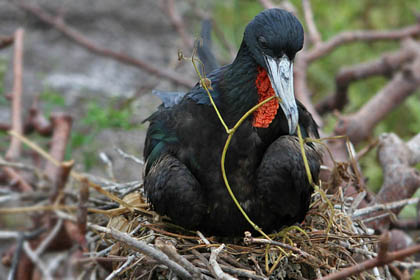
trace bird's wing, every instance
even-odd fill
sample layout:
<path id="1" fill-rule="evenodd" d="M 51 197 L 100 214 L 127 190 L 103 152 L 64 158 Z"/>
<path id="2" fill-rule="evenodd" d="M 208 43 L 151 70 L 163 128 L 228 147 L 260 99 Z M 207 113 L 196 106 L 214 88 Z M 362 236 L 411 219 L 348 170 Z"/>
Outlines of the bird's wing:
<path id="1" fill-rule="evenodd" d="M 172 144 L 176 144 L 178 140 L 171 121 L 171 117 L 173 114 L 173 107 L 166 107 L 161 105 L 159 109 L 144 121 L 149 121 L 150 123 L 147 133 L 145 142 L 144 151 L 144 158 L 146 162 L 145 169 L 146 175 L 150 169 L 157 159 L 158 159 L 164 154 L 168 152 L 168 147 Z"/>
<path id="2" fill-rule="evenodd" d="M 142 122 L 150 121 L 150 125 L 147 132 L 144 150 L 144 157 L 146 161 L 146 175 L 155 161 L 165 154 L 175 152 L 178 146 L 179 140 L 177 136 L 177 129 L 180 123 L 184 122 L 187 116 L 191 116 L 192 112 L 198 110 L 197 105 L 212 106 L 207 92 L 198 82 L 191 91 L 185 94 L 181 92 L 167 92 L 155 90 L 153 93 L 162 99 L 163 104 L 149 117 Z M 211 80 L 213 84 L 217 85 L 226 68 L 224 67 L 215 70 L 206 77 Z M 220 104 L 220 93 L 215 86 L 210 86 L 210 94 L 218 107 Z"/>
<path id="3" fill-rule="evenodd" d="M 155 90 L 152 91 L 152 93 L 161 99 L 163 107 L 166 108 L 168 108 L 180 103 L 180 102 L 185 95 L 187 93 L 183 92 L 171 92 L 163 91 L 155 89 Z"/>

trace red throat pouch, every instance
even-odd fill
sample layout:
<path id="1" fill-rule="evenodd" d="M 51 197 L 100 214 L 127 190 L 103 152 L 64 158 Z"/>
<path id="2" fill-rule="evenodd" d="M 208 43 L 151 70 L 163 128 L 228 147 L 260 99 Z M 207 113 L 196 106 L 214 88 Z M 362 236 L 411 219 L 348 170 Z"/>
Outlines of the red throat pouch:
<path id="1" fill-rule="evenodd" d="M 254 117 L 253 122 L 253 126 L 256 127 L 267 128 L 271 123 L 275 117 L 279 106 L 278 100 L 276 98 L 271 100 L 257 109 L 253 114 Z M 270 97 L 276 95 L 273 89 L 269 78 L 265 69 L 259 66 L 258 67 L 258 72 L 256 80 L 256 84 L 257 90 L 259 97 L 258 101 L 259 103 Z"/>

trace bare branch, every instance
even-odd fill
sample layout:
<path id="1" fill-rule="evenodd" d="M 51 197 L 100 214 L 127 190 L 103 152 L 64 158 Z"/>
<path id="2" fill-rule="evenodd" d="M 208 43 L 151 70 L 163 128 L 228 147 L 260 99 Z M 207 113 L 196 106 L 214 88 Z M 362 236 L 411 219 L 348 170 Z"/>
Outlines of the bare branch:
<path id="1" fill-rule="evenodd" d="M 95 44 L 82 34 L 68 26 L 61 20 L 54 17 L 38 7 L 19 1 L 18 4 L 21 8 L 35 16 L 39 19 L 51 25 L 72 40 L 92 52 L 102 56 L 112 58 L 122 63 L 142 69 L 153 75 L 165 78 L 177 84 L 190 88 L 194 83 L 189 79 L 182 75 L 176 73 L 167 69 L 161 69 L 145 61 L 127 56 L 126 54 L 113 51 L 112 50 L 100 47 Z"/>
<path id="2" fill-rule="evenodd" d="M 420 198 L 408 198 L 410 199 L 406 199 L 392 202 L 383 204 L 379 204 L 377 203 L 371 206 L 363 208 L 357 210 L 353 213 L 352 218 L 356 218 L 361 216 L 368 215 L 375 212 L 387 210 L 392 210 L 398 208 L 400 208 L 406 205 L 414 204 L 419 203 L 420 199 Z"/>
<path id="3" fill-rule="evenodd" d="M 335 129 L 335 135 L 348 135 L 353 143 L 357 143 L 367 138 L 376 124 L 380 121 L 391 111 L 400 104 L 420 86 L 420 52 L 418 52 L 414 61 L 404 67 L 400 72 L 396 74 L 390 82 L 364 105 L 359 111 L 351 115 L 341 117 Z M 410 43 L 415 44 L 418 49 L 420 45 L 412 41 Z"/>
<path id="4" fill-rule="evenodd" d="M 135 255 L 130 255 L 127 259 L 124 264 L 122 264 L 119 268 L 115 270 L 110 274 L 107 276 L 106 280 L 110 280 L 115 278 L 113 277 L 116 277 L 127 267 L 135 260 Z"/>
<path id="5" fill-rule="evenodd" d="M 318 260 L 313 256 L 309 254 L 308 253 L 288 244 L 272 240 L 257 238 L 253 238 L 249 232 L 245 233 L 244 243 L 247 244 L 253 244 L 251 243 L 258 244 L 268 244 L 278 246 L 291 251 L 311 261 L 311 262 L 318 263 Z"/>
<path id="6" fill-rule="evenodd" d="M 87 229 L 87 204 L 89 197 L 89 186 L 86 178 L 83 178 L 79 192 L 79 203 L 77 211 L 77 227 L 79 231 L 79 235 L 78 236 L 83 240 L 78 240 L 78 243 L 83 247 L 87 246 L 86 245 L 86 240 L 85 236 Z"/>
<path id="7" fill-rule="evenodd" d="M 347 95 L 350 84 L 355 81 L 379 75 L 388 75 L 399 69 L 402 64 L 414 58 L 416 53 L 412 47 L 407 47 L 405 43 L 402 49 L 398 50 L 398 51 L 382 55 L 379 59 L 342 68 L 336 76 L 336 88 L 335 93 L 326 97 L 326 98 L 316 105 L 316 109 L 320 114 L 324 114 L 335 109 L 342 110 L 348 101 Z"/>
<path id="8" fill-rule="evenodd" d="M 13 71 L 14 75 L 12 95 L 12 129 L 16 131 L 20 134 L 24 133 L 23 132 L 22 115 L 21 109 L 22 105 L 21 103 L 22 95 L 22 82 L 23 60 L 23 42 L 24 30 L 20 28 L 16 30 L 14 37 L 15 37 L 14 52 L 14 69 Z M 21 144 L 20 140 L 12 136 L 10 146 L 6 154 L 6 159 L 11 160 L 15 159 L 19 157 L 21 152 Z"/>
<path id="9" fill-rule="evenodd" d="M 295 93 L 296 97 L 299 101 L 303 103 L 306 108 L 312 115 L 317 124 L 321 127 L 323 126 L 323 121 L 321 117 L 316 110 L 311 100 L 311 94 L 307 82 L 307 76 L 308 64 L 305 58 L 305 51 L 302 51 L 302 53 L 298 54 L 295 59 L 294 68 L 294 77 Z"/>
<path id="10" fill-rule="evenodd" d="M 88 227 L 94 230 L 105 233 L 114 239 L 122 242 L 128 245 L 134 249 L 138 251 L 155 259 L 161 263 L 167 266 L 175 273 L 184 279 L 192 279 L 192 275 L 181 266 L 175 262 L 169 259 L 166 255 L 152 247 L 143 241 L 137 240 L 129 235 L 111 228 L 108 228 L 93 224 L 88 223 Z M 67 219 L 70 216 L 65 215 Z M 74 221 L 71 217 L 70 219 Z"/>
<path id="11" fill-rule="evenodd" d="M 50 155 L 58 162 L 62 162 L 64 159 L 65 153 L 71 130 L 72 122 L 72 117 L 65 113 L 53 113 L 51 116 L 51 121 L 53 128 L 53 135 L 51 141 Z M 53 162 L 47 161 L 45 168 L 45 172 L 52 182 L 54 180 L 58 177 L 57 173 L 59 168 Z"/>
<path id="12" fill-rule="evenodd" d="M 35 99 L 29 111 L 29 118 L 28 122 L 25 126 L 25 131 L 34 129 L 40 134 L 44 136 L 50 136 L 53 130 L 53 128 L 51 122 L 47 120 L 39 109 L 38 106 L 38 98 L 35 98 Z"/>
<path id="13" fill-rule="evenodd" d="M 211 248 L 211 253 L 209 261 L 210 265 L 212 266 L 217 278 L 217 279 L 228 280 L 237 280 L 237 278 L 233 277 L 230 275 L 224 272 L 223 271 L 220 266 L 217 262 L 217 258 L 219 253 L 223 250 L 225 245 L 223 244 L 216 249 L 217 248 Z"/>
<path id="14" fill-rule="evenodd" d="M 32 251 L 30 244 L 28 241 L 25 241 L 23 245 L 23 247 L 25 251 L 26 254 L 35 265 L 39 268 L 42 273 L 44 279 L 51 280 L 53 280 L 53 278 L 49 272 L 46 266 L 39 257 L 40 256 L 36 255 L 34 251 Z"/>
<path id="15" fill-rule="evenodd" d="M 320 44 L 322 40 L 321 36 L 316 26 L 313 15 L 313 9 L 312 11 L 310 0 L 303 0 L 302 2 L 303 6 L 303 10 L 306 24 L 308 28 L 308 32 L 309 38 L 312 44 L 316 46 Z"/>
<path id="16" fill-rule="evenodd" d="M 360 41 L 364 41 L 368 42 L 372 41 L 389 40 L 398 40 L 413 36 L 420 35 L 420 24 L 415 24 L 417 25 L 409 26 L 404 28 L 392 30 L 382 31 L 347 31 L 340 33 L 327 41 L 320 44 L 316 47 L 308 51 L 305 55 L 305 58 L 309 64 L 310 63 L 330 53 L 335 49 L 340 46 L 344 44 Z"/>
<path id="17" fill-rule="evenodd" d="M 387 234 L 381 236 L 378 255 L 376 258 L 370 259 L 358 264 L 351 266 L 340 271 L 326 276 L 320 279 L 323 280 L 332 280 L 345 279 L 350 276 L 355 275 L 375 267 L 383 266 L 392 262 L 396 260 L 401 260 L 416 253 L 420 252 L 420 245 L 416 245 L 405 249 L 393 252 L 387 252 L 389 240 L 389 236 Z"/>
<path id="18" fill-rule="evenodd" d="M 199 269 L 198 269 L 184 257 L 177 253 L 177 251 L 174 245 L 169 241 L 166 242 L 160 239 L 156 239 L 155 242 L 156 247 L 161 250 L 173 260 L 184 267 L 187 271 L 191 273 L 192 277 L 195 279 L 202 279 L 202 274 Z"/>
<path id="19" fill-rule="evenodd" d="M 133 155 L 125 153 L 123 150 L 117 147 L 114 147 L 114 150 L 121 155 L 124 159 L 128 159 L 138 164 L 143 165 L 144 165 L 144 161 L 138 158 Z"/>
<path id="20" fill-rule="evenodd" d="M 14 170 L 12 167 L 5 165 L 3 168 L 4 171 L 8 177 L 9 177 L 11 182 L 15 182 L 17 183 L 20 190 L 20 191 L 25 192 L 29 192 L 33 190 L 32 186 L 21 176 L 21 174 Z M 0 162 L 3 164 L 5 161 L 0 156 Z M 14 168 L 18 168 L 17 166 L 13 166 Z"/>
<path id="21" fill-rule="evenodd" d="M 44 253 L 50 244 L 56 237 L 62 227 L 63 223 L 63 219 L 59 219 L 52 230 L 50 232 L 42 241 L 36 249 L 34 253 L 35 255 L 39 257 L 40 256 Z"/>
<path id="22" fill-rule="evenodd" d="M 410 147 L 394 134 L 384 134 L 379 137 L 378 158 L 383 170 L 384 178 L 384 182 L 377 196 L 377 201 L 382 202 L 387 202 L 396 201 L 412 197 L 420 186 L 420 175 L 417 169 L 411 166 L 412 161 L 410 161 L 411 157 L 415 150 L 411 150 Z M 379 221 L 375 221 L 372 225 L 377 229 L 388 229 L 391 220 L 387 218 Z M 397 214 L 402 210 L 402 206 L 391 211 L 395 214 Z M 419 134 L 414 139 L 420 140 Z M 412 201 L 416 199 L 415 197 Z"/>

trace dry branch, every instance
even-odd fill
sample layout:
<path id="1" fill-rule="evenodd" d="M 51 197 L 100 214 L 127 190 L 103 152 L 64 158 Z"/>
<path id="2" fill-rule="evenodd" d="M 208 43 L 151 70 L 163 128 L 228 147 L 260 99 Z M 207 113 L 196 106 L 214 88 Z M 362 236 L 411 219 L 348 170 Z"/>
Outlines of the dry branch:
<path id="1" fill-rule="evenodd" d="M 328 96 L 326 98 L 316 105 L 316 109 L 321 115 L 334 110 L 342 110 L 348 101 L 348 88 L 352 82 L 371 77 L 381 75 L 386 76 L 391 74 L 395 71 L 399 69 L 402 64 L 411 60 L 415 57 L 416 52 L 412 44 L 404 44 L 403 48 L 397 51 L 383 55 L 378 59 L 371 61 L 342 68 L 336 76 L 336 88 L 335 93 Z"/>
<path id="2" fill-rule="evenodd" d="M 407 40 L 406 44 L 414 44 L 413 48 L 417 48 L 417 53 L 415 59 L 409 64 L 403 67 L 401 71 L 397 73 L 389 83 L 373 97 L 357 112 L 348 116 L 342 116 L 335 129 L 335 135 L 348 135 L 353 143 L 357 143 L 367 138 L 376 124 L 380 121 L 391 111 L 400 104 L 420 86 L 420 45 L 412 40 Z"/>
<path id="3" fill-rule="evenodd" d="M 310 0 L 303 0 L 302 2 L 304 15 L 306 24 L 308 31 L 309 39 L 312 44 L 316 46 L 320 44 L 322 40 L 321 36 L 317 28 L 314 20 L 313 13 L 311 6 Z"/>
<path id="4" fill-rule="evenodd" d="M 200 270 L 198 269 L 190 262 L 184 257 L 177 253 L 177 251 L 175 247 L 170 241 L 166 241 L 166 242 L 158 238 L 155 242 L 156 247 L 166 254 L 167 256 L 182 266 L 190 273 L 194 279 L 200 279 L 204 278 Z"/>
<path id="5" fill-rule="evenodd" d="M 38 104 L 38 98 L 36 98 L 33 103 L 29 111 L 29 118 L 26 124 L 25 125 L 25 132 L 31 132 L 34 128 L 40 135 L 45 136 L 51 136 L 53 129 L 51 122 L 46 119 L 43 113 L 39 111 Z"/>
<path id="6" fill-rule="evenodd" d="M 50 156 L 58 162 L 62 162 L 64 159 L 65 153 L 71 130 L 72 122 L 72 117 L 65 113 L 54 113 L 51 117 L 51 121 L 53 128 L 53 133 L 51 141 Z M 58 195 L 63 189 L 70 173 L 73 163 L 72 161 L 64 163 L 57 167 L 52 161 L 47 161 L 45 168 L 45 173 L 53 184 L 53 190 L 51 196 L 51 201 L 55 201 Z"/>
<path id="7" fill-rule="evenodd" d="M 116 52 L 112 50 L 100 47 L 90 40 L 84 35 L 68 26 L 62 19 L 56 18 L 40 8 L 36 6 L 19 1 L 18 4 L 24 10 L 35 16 L 42 21 L 49 24 L 61 32 L 66 36 L 78 44 L 84 47 L 90 51 L 101 56 L 112 58 L 122 63 L 133 66 L 146 71 L 152 75 L 165 78 L 175 83 L 189 88 L 194 84 L 193 81 L 181 75 L 167 69 L 162 69 L 155 66 L 148 62 L 135 58 L 129 56 L 123 53 Z"/>
<path id="8" fill-rule="evenodd" d="M 23 130 L 22 117 L 22 100 L 22 92 L 23 50 L 23 42 L 24 30 L 20 28 L 16 30 L 14 37 L 15 39 L 14 50 L 14 66 L 13 71 L 14 75 L 12 95 L 12 129 L 22 134 Z M 21 144 L 20 140 L 15 137 L 12 137 L 9 149 L 6 154 L 6 159 L 11 160 L 15 159 L 19 157 L 21 152 Z"/>
<path id="9" fill-rule="evenodd" d="M 375 267 L 383 266 L 397 260 L 401 260 L 416 253 L 420 252 L 420 245 L 416 245 L 405 249 L 393 252 L 388 252 L 389 240 L 388 234 L 383 234 L 380 239 L 378 256 L 374 258 L 344 269 L 338 272 L 325 276 L 320 280 L 333 280 L 344 279 Z"/>
<path id="10" fill-rule="evenodd" d="M 345 31 L 336 35 L 327 41 L 320 44 L 318 46 L 311 49 L 305 54 L 305 60 L 310 63 L 330 53 L 335 49 L 341 45 L 360 41 L 371 42 L 371 41 L 392 40 L 399 40 L 404 39 L 409 37 L 418 36 L 420 33 L 420 23 L 415 25 L 406 27 L 400 29 L 381 31 L 372 30 L 368 31 Z"/>
<path id="11" fill-rule="evenodd" d="M 122 242 L 126 244 L 137 251 L 149 256 L 166 265 L 173 271 L 178 275 L 184 279 L 192 279 L 192 275 L 181 266 L 175 262 L 169 259 L 166 255 L 140 240 L 137 240 L 125 233 L 112 229 L 96 225 L 91 224 L 88 226 L 93 229 L 107 234 L 114 239 Z"/>
<path id="12" fill-rule="evenodd" d="M 217 262 L 217 258 L 220 252 L 224 249 L 225 245 L 223 244 L 217 248 L 213 248 L 211 249 L 211 253 L 209 261 L 209 264 L 212 266 L 217 278 L 217 279 L 228 280 L 237 280 L 237 278 L 231 276 L 223 271 L 220 266 Z"/>
<path id="13" fill-rule="evenodd" d="M 420 174 L 418 170 L 411 166 L 416 162 L 420 161 L 420 157 L 414 158 L 413 155 L 419 155 L 417 148 L 420 143 L 420 133 L 410 141 L 409 140 L 410 145 L 406 144 L 397 136 L 393 133 L 380 135 L 378 153 L 379 161 L 382 167 L 384 176 L 384 182 L 376 198 L 378 202 L 387 202 L 396 201 L 412 197 L 420 186 Z M 376 221 L 370 226 L 374 226 L 377 229 L 385 229 L 389 228 L 390 220 L 391 219 L 387 218 Z M 392 210 L 393 214 L 397 214 L 401 211 L 402 207 Z"/>

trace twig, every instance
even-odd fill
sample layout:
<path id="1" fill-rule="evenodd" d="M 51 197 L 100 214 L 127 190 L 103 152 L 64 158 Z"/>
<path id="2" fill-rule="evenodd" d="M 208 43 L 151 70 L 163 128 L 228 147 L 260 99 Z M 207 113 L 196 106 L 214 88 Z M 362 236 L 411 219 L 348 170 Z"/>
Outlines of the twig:
<path id="1" fill-rule="evenodd" d="M 20 169 L 32 172 L 37 172 L 40 170 L 36 170 L 36 169 L 34 166 L 28 165 L 22 163 L 16 162 L 7 161 L 0 157 L 0 167 L 9 167 L 17 169 Z"/>
<path id="2" fill-rule="evenodd" d="M 191 263 L 185 258 L 179 254 L 177 253 L 176 249 L 170 241 L 166 242 L 158 238 L 155 242 L 156 247 L 158 248 L 171 258 L 173 260 L 185 268 L 191 274 L 194 279 L 202 279 L 202 275 L 200 271 Z"/>
<path id="3" fill-rule="evenodd" d="M 353 219 L 362 216 L 370 214 L 374 212 L 382 211 L 387 210 L 391 210 L 393 209 L 402 207 L 406 205 L 419 203 L 420 199 L 420 198 L 409 198 L 411 199 L 406 199 L 398 201 L 382 204 L 378 204 L 360 209 L 358 209 L 353 213 L 352 217 Z"/>
<path id="4" fill-rule="evenodd" d="M 86 238 L 85 238 L 87 227 L 87 211 L 88 213 L 87 203 L 89 196 L 89 188 L 87 180 L 82 180 L 80 189 L 79 194 L 79 206 L 77 210 L 77 226 L 79 233 L 79 237 L 83 240 L 78 240 L 78 243 L 82 245 L 82 247 L 86 247 Z"/>
<path id="5" fill-rule="evenodd" d="M 38 104 L 38 100 L 39 96 L 35 97 L 33 102 L 29 111 L 29 119 L 25 125 L 25 131 L 31 132 L 34 128 L 40 135 L 49 137 L 52 133 L 53 129 L 51 122 L 46 119 L 43 113 L 39 111 Z"/>
<path id="6" fill-rule="evenodd" d="M 56 166 L 61 166 L 62 164 L 54 158 L 42 148 L 22 135 L 17 133 L 13 131 L 9 131 L 9 134 L 19 138 L 23 142 L 43 157 Z M 110 199 L 126 207 L 130 211 L 134 211 L 133 207 L 118 197 L 107 191 L 100 186 L 90 181 L 89 182 L 89 187 L 93 188 L 98 192 L 106 196 Z M 86 177 L 74 171 L 71 171 L 70 175 L 77 180 L 80 181 Z M 147 212 L 147 210 L 137 209 L 140 211 Z M 69 164 L 70 162 L 66 163 Z"/>
<path id="7" fill-rule="evenodd" d="M 109 57 L 125 64 L 137 67 L 137 68 L 142 69 L 153 75 L 165 78 L 175 83 L 189 88 L 194 84 L 193 81 L 175 72 L 165 69 L 161 69 L 148 62 L 128 56 L 126 54 L 113 51 L 109 49 L 103 48 L 95 44 L 82 34 L 68 26 L 62 19 L 55 18 L 45 11 L 38 7 L 19 1 L 18 4 L 21 8 L 35 16 L 39 19 L 51 25 L 72 40 L 92 52 L 105 57 Z"/>
<path id="8" fill-rule="evenodd" d="M 25 251 L 26 254 L 34 264 L 38 267 L 41 272 L 43 276 L 43 279 L 52 280 L 53 280 L 53 278 L 49 272 L 47 268 L 38 255 L 34 253 L 31 248 L 28 241 L 25 241 L 23 245 L 23 247 Z"/>
<path id="9" fill-rule="evenodd" d="M 217 262 L 217 258 L 219 253 L 223 250 L 225 245 L 223 244 L 216 249 L 217 248 L 211 248 L 211 253 L 209 261 L 210 265 L 212 266 L 217 278 L 217 279 L 228 280 L 234 280 L 238 278 L 233 277 L 230 275 L 224 272 L 223 271 L 220 266 Z"/>
<path id="10" fill-rule="evenodd" d="M 50 244 L 55 238 L 59 232 L 63 224 L 63 220 L 61 219 L 59 219 L 54 227 L 46 237 L 44 238 L 40 244 L 36 249 L 34 253 L 37 256 L 41 256 L 45 251 Z"/>
<path id="11" fill-rule="evenodd" d="M 51 121 L 53 128 L 53 135 L 51 141 L 51 146 L 49 154 L 53 158 L 58 162 L 63 161 L 64 157 L 71 130 L 72 122 L 72 117 L 65 113 L 53 113 L 51 117 Z M 57 181 L 60 176 L 60 166 L 56 166 L 53 162 L 47 161 L 45 168 L 45 172 L 49 178 L 52 182 Z"/>
<path id="12" fill-rule="evenodd" d="M 8 167 L 4 167 L 3 169 L 8 177 L 9 177 L 11 182 L 17 182 L 19 187 L 22 192 L 32 192 L 33 190 L 32 186 L 16 171 L 12 168 Z"/>
<path id="13" fill-rule="evenodd" d="M 107 276 L 106 280 L 110 280 L 117 276 L 127 267 L 135 260 L 135 255 L 130 255 L 127 259 L 124 264 L 122 264 L 119 268 L 115 270 L 110 274 Z"/>
<path id="14" fill-rule="evenodd" d="M 169 259 L 166 255 L 152 247 L 143 241 L 137 240 L 129 235 L 111 228 L 108 228 L 93 224 L 89 223 L 87 224 L 90 229 L 105 233 L 114 239 L 122 242 L 130 246 L 136 250 L 142 253 L 151 257 L 161 263 L 165 265 L 174 272 L 181 277 L 185 279 L 192 279 L 192 275 L 181 266 L 175 262 Z M 75 222 L 75 218 L 62 212 L 56 211 L 58 216 Z"/>
<path id="15" fill-rule="evenodd" d="M 14 253 L 10 270 L 8 276 L 8 280 L 12 280 L 15 279 L 15 278 L 22 252 L 24 240 L 25 240 L 23 233 L 19 234 L 16 243 L 17 241 L 17 245 L 15 251 L 14 249 Z"/>
<path id="16" fill-rule="evenodd" d="M 106 170 L 108 177 L 112 179 L 113 180 L 115 180 L 115 177 L 113 169 L 113 163 L 112 158 L 111 158 L 104 152 L 100 152 L 99 155 L 100 160 L 106 165 Z"/>
<path id="17" fill-rule="evenodd" d="M 18 132 L 19 134 L 23 134 L 22 114 L 21 109 L 22 90 L 23 52 L 23 41 L 24 31 L 22 28 L 18 28 L 15 33 L 14 54 L 14 69 L 13 71 L 14 75 L 12 95 L 12 129 Z M 21 141 L 15 137 L 12 137 L 10 145 L 5 157 L 9 160 L 13 160 L 19 157 L 21 152 Z"/>
<path id="18" fill-rule="evenodd" d="M 244 243 L 249 244 L 253 244 L 251 243 L 258 244 L 268 244 L 283 247 L 281 248 L 287 249 L 315 263 L 319 262 L 315 257 L 301 250 L 300 249 L 284 243 L 272 240 L 257 238 L 253 238 L 250 234 L 246 234 L 245 238 L 244 239 Z"/>
<path id="19" fill-rule="evenodd" d="M 117 147 L 114 147 L 115 151 L 120 154 L 123 158 L 132 160 L 132 161 L 141 165 L 144 165 L 144 161 L 138 158 L 133 155 L 128 154 L 126 153 L 121 149 Z"/>
<path id="20" fill-rule="evenodd" d="M 355 275 L 372 268 L 376 267 L 383 266 L 396 260 L 401 260 L 416 253 L 420 252 L 420 245 L 416 245 L 405 249 L 393 252 L 388 252 L 389 236 L 388 234 L 383 234 L 380 239 L 378 256 L 376 258 L 368 260 L 350 267 L 344 269 L 338 272 L 326 276 L 320 279 L 323 280 L 333 280 L 344 279 L 353 275 Z"/>
<path id="21" fill-rule="evenodd" d="M 413 219 L 403 220 L 399 220 L 391 221 L 391 227 L 403 230 L 416 230 L 420 229 L 420 220 L 417 218 Z"/>
<path id="22" fill-rule="evenodd" d="M 221 244 L 217 249 L 213 247 L 210 248 L 211 252 L 211 253 L 209 261 L 209 265 L 211 268 L 210 270 L 212 273 L 217 279 L 232 280 L 236 279 L 228 274 L 224 273 L 220 266 L 217 262 L 217 258 L 218 254 L 222 251 L 225 245 Z M 206 237 L 199 231 L 197 231 L 197 235 L 201 238 L 206 245 L 210 245 L 210 243 Z"/>

